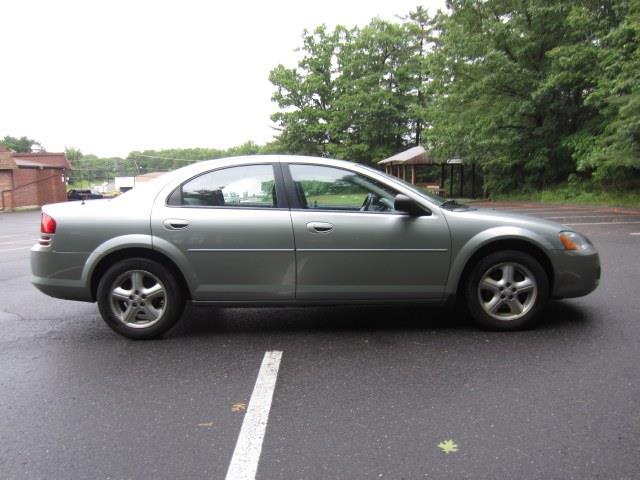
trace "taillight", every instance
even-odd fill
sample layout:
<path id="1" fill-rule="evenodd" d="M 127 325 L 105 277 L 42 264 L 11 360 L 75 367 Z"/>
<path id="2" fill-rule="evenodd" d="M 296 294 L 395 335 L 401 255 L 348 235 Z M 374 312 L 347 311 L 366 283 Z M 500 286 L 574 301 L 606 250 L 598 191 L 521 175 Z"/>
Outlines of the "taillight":
<path id="1" fill-rule="evenodd" d="M 50 216 L 43 212 L 41 216 L 41 233 L 46 234 L 55 234 L 56 230 L 56 221 Z"/>

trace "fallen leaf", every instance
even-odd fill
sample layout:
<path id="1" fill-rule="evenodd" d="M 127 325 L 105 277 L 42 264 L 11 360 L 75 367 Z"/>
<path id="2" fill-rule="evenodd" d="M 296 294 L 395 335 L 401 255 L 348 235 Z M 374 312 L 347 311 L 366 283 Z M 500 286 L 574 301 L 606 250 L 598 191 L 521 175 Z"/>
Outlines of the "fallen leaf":
<path id="1" fill-rule="evenodd" d="M 246 404 L 244 403 L 236 403 L 232 405 L 232 412 L 242 412 L 246 411 Z"/>
<path id="2" fill-rule="evenodd" d="M 441 448 L 444 453 L 447 454 L 458 451 L 458 445 L 452 440 L 446 440 L 439 443 L 437 447 Z"/>

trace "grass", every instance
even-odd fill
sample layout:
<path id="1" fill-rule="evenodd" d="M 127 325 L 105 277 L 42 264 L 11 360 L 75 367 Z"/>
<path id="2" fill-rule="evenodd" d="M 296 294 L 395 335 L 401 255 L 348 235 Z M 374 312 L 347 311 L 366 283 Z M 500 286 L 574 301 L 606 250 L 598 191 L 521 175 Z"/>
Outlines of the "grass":
<path id="1" fill-rule="evenodd" d="M 361 193 L 359 194 L 333 195 L 332 194 L 326 195 L 310 195 L 306 198 L 309 205 L 328 206 L 361 207 L 366 195 Z"/>
<path id="2" fill-rule="evenodd" d="M 547 203 L 568 204 L 579 204 L 603 206 L 640 208 L 640 190 L 616 190 L 612 188 L 609 190 L 600 188 L 580 189 L 570 186 L 563 186 L 543 190 L 536 192 L 503 194 L 492 196 L 490 200 L 505 201 L 530 201 Z"/>

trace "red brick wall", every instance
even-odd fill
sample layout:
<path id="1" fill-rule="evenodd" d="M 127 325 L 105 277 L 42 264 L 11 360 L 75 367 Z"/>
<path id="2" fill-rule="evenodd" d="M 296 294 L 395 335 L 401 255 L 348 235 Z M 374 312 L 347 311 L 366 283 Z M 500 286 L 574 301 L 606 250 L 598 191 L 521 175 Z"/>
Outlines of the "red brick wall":
<path id="1" fill-rule="evenodd" d="M 13 208 L 25 206 L 38 205 L 66 201 L 66 186 L 62 179 L 64 170 L 58 169 L 20 168 L 15 170 L 0 172 L 0 185 L 8 184 L 6 188 L 11 188 L 11 175 L 13 175 L 13 190 L 4 194 L 5 208 Z"/>

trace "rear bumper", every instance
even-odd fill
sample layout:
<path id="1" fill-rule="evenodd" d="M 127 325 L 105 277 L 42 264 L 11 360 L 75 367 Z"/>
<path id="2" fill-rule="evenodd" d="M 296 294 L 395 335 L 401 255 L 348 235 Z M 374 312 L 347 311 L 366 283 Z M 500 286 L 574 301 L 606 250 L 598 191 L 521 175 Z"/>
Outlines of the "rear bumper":
<path id="1" fill-rule="evenodd" d="M 82 268 L 87 258 L 87 254 L 53 252 L 49 247 L 36 244 L 31 248 L 30 259 L 33 285 L 45 294 L 56 298 L 92 302 L 90 288 L 81 280 Z"/>
<path id="2" fill-rule="evenodd" d="M 567 298 L 584 296 L 596 289 L 600 281 L 601 269 L 599 256 L 596 250 L 592 248 L 587 252 L 583 252 L 579 253 L 560 250 L 553 251 L 552 257 L 552 261 L 554 269 L 554 287 L 552 295 L 553 298 Z"/>

